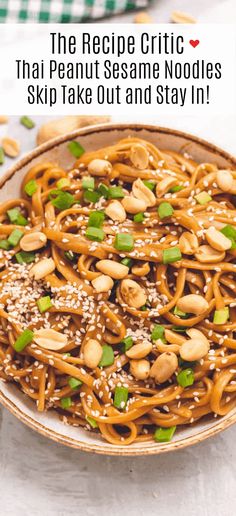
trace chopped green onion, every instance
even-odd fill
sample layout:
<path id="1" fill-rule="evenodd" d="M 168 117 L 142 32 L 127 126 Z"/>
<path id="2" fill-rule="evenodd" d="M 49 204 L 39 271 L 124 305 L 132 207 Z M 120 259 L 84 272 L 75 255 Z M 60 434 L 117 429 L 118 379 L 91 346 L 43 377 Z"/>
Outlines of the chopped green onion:
<path id="1" fill-rule="evenodd" d="M 101 195 L 99 192 L 90 190 L 85 190 L 84 195 L 84 200 L 90 203 L 96 203 L 100 199 Z"/>
<path id="2" fill-rule="evenodd" d="M 104 231 L 102 229 L 95 227 L 87 227 L 85 235 L 89 240 L 101 242 L 104 239 L 105 235 Z"/>
<path id="3" fill-rule="evenodd" d="M 9 242 L 7 241 L 9 240 L 4 239 L 2 240 L 0 240 L 0 249 L 9 250 L 11 246 Z"/>
<path id="4" fill-rule="evenodd" d="M 176 306 L 175 306 L 173 311 L 174 315 L 175 315 L 181 318 L 188 318 L 188 314 L 182 311 Z"/>
<path id="5" fill-rule="evenodd" d="M 187 326 L 177 326 L 173 325 L 171 328 L 171 330 L 177 332 L 181 333 L 185 333 L 188 328 Z"/>
<path id="6" fill-rule="evenodd" d="M 67 251 L 64 253 L 66 258 L 71 261 L 74 261 L 76 259 L 76 255 L 70 250 L 68 251 Z"/>
<path id="7" fill-rule="evenodd" d="M 158 442 L 170 442 L 172 439 L 176 430 L 176 426 L 171 426 L 173 427 L 165 428 L 160 428 L 162 427 L 157 428 L 154 434 L 154 440 Z"/>
<path id="8" fill-rule="evenodd" d="M 93 418 L 87 415 L 86 414 L 85 418 L 92 428 L 98 428 L 98 424 L 96 420 Z"/>
<path id="9" fill-rule="evenodd" d="M 35 124 L 33 120 L 27 116 L 22 116 L 20 119 L 20 123 L 28 129 L 31 129 L 35 127 Z"/>
<path id="10" fill-rule="evenodd" d="M 57 196 L 51 200 L 52 203 L 54 207 L 55 207 L 61 211 L 68 209 L 76 202 L 73 195 L 72 195 L 68 192 L 67 192 L 59 190 L 56 192 L 58 192 Z"/>
<path id="11" fill-rule="evenodd" d="M 18 253 L 17 252 L 15 256 L 18 263 L 21 264 L 26 263 L 28 264 L 33 262 L 34 260 L 35 262 L 35 254 L 32 252 L 28 252 L 22 251 Z"/>
<path id="12" fill-rule="evenodd" d="M 232 243 L 231 248 L 232 249 L 236 249 L 236 229 L 231 225 L 226 225 L 220 230 L 224 235 L 225 236 L 230 239 Z"/>
<path id="13" fill-rule="evenodd" d="M 105 215 L 103 211 L 94 211 L 90 213 L 88 223 L 88 227 L 94 227 L 98 228 L 101 227 L 105 219 Z"/>
<path id="14" fill-rule="evenodd" d="M 125 257 L 127 258 L 125 258 L 121 260 L 121 264 L 122 264 L 130 268 L 131 267 L 133 263 L 132 259 Z"/>
<path id="15" fill-rule="evenodd" d="M 124 194 L 123 190 L 121 186 L 114 186 L 109 188 L 109 198 L 113 199 L 124 198 Z"/>
<path id="16" fill-rule="evenodd" d="M 130 336 L 128 336 L 124 338 L 121 342 L 121 343 L 123 346 L 123 351 L 125 354 L 127 350 L 128 351 L 133 345 L 133 338 Z"/>
<path id="17" fill-rule="evenodd" d="M 165 329 L 162 325 L 156 324 L 152 330 L 151 336 L 151 340 L 154 341 L 160 339 L 164 341 L 165 341 L 164 332 L 165 334 Z"/>
<path id="18" fill-rule="evenodd" d="M 213 323 L 218 325 L 225 324 L 229 318 L 229 307 L 225 307 L 225 308 L 219 310 L 215 310 L 214 314 Z"/>
<path id="19" fill-rule="evenodd" d="M 74 390 L 81 386 L 83 383 L 82 381 L 76 378 L 72 377 L 71 377 L 68 379 L 68 383 L 71 388 L 72 389 Z"/>
<path id="20" fill-rule="evenodd" d="M 194 383 L 194 373 L 192 369 L 190 368 L 186 368 L 188 369 L 184 369 L 178 373 L 177 377 L 177 381 L 180 386 L 184 388 L 190 386 Z"/>
<path id="21" fill-rule="evenodd" d="M 177 247 L 171 247 L 173 248 L 164 249 L 163 252 L 163 264 L 166 264 L 173 263 L 182 259 L 182 255 L 180 249 Z"/>
<path id="22" fill-rule="evenodd" d="M 170 203 L 166 202 L 162 202 L 158 207 L 158 214 L 161 220 L 168 217 L 172 216 L 174 210 Z"/>
<path id="23" fill-rule="evenodd" d="M 128 397 L 128 392 L 129 394 L 128 388 L 121 386 L 117 386 L 115 387 L 114 396 L 114 406 L 119 409 L 124 409 L 127 403 Z"/>
<path id="24" fill-rule="evenodd" d="M 143 181 L 143 182 L 145 186 L 151 190 L 152 191 L 153 191 L 156 185 L 156 183 L 146 180 Z"/>
<path id="25" fill-rule="evenodd" d="M 26 183 L 26 184 L 24 188 L 24 192 L 29 196 L 31 197 L 37 190 L 38 188 L 37 182 L 33 179 Z"/>
<path id="26" fill-rule="evenodd" d="M 14 229 L 8 238 L 8 241 L 11 246 L 16 247 L 19 242 L 24 234 L 23 232 L 17 229 Z"/>
<path id="27" fill-rule="evenodd" d="M 21 352 L 33 339 L 34 334 L 31 330 L 27 329 L 25 329 L 17 339 L 15 342 L 14 347 L 14 348 L 17 352 Z"/>
<path id="28" fill-rule="evenodd" d="M 98 192 L 106 199 L 108 199 L 109 195 L 109 188 L 104 183 L 100 183 L 98 187 Z"/>
<path id="29" fill-rule="evenodd" d="M 212 199 L 212 198 L 207 192 L 203 191 L 204 192 L 201 192 L 195 196 L 195 198 L 200 205 L 204 205 L 211 201 Z"/>
<path id="30" fill-rule="evenodd" d="M 142 311 L 147 311 L 148 307 L 145 305 L 142 306 L 138 309 Z"/>
<path id="31" fill-rule="evenodd" d="M 50 309 L 53 305 L 52 305 L 50 296 L 45 296 L 37 300 L 37 305 L 38 307 L 40 312 L 43 313 Z"/>
<path id="32" fill-rule="evenodd" d="M 82 178 L 82 188 L 85 190 L 94 190 L 95 186 L 95 180 L 94 178 L 90 176 L 87 176 Z"/>
<path id="33" fill-rule="evenodd" d="M 85 150 L 78 141 L 72 141 L 68 144 L 68 148 L 70 152 L 75 158 L 79 158 L 84 154 Z"/>
<path id="34" fill-rule="evenodd" d="M 102 357 L 99 363 L 99 367 L 106 367 L 112 365 L 114 362 L 114 352 L 112 347 L 108 345 L 103 345 L 103 352 Z"/>
<path id="35" fill-rule="evenodd" d="M 15 223 L 16 223 L 17 220 L 20 213 L 18 209 L 17 208 L 13 208 L 7 211 L 7 213 L 8 217 L 10 221 L 10 222 Z"/>
<path id="36" fill-rule="evenodd" d="M 139 223 L 143 222 L 145 220 L 145 216 L 144 213 L 140 212 L 136 214 L 135 214 L 133 218 L 134 222 Z"/>
<path id="37" fill-rule="evenodd" d="M 0 147 L 0 165 L 4 164 L 5 158 L 5 156 L 4 151 L 2 147 Z"/>
<path id="38" fill-rule="evenodd" d="M 172 193 L 174 193 L 180 191 L 184 189 L 184 186 L 182 185 L 177 185 L 173 186 L 172 188 L 170 188 L 169 192 Z"/>
<path id="39" fill-rule="evenodd" d="M 24 226 L 27 225 L 28 221 L 27 220 L 20 212 L 18 208 L 14 208 L 9 210 L 8 209 L 7 213 L 9 220 L 13 223 Z"/>
<path id="40" fill-rule="evenodd" d="M 60 402 L 61 406 L 63 409 L 67 409 L 71 407 L 72 403 L 72 401 L 71 397 L 66 397 L 62 398 Z"/>
<path id="41" fill-rule="evenodd" d="M 134 246 L 134 239 L 132 234 L 124 233 L 117 233 L 115 239 L 114 246 L 117 250 L 122 251 L 132 251 Z"/>
<path id="42" fill-rule="evenodd" d="M 61 179 L 57 181 L 57 187 L 58 189 L 62 189 L 70 186 L 71 183 L 70 182 L 69 178 L 64 177 L 62 178 Z"/>

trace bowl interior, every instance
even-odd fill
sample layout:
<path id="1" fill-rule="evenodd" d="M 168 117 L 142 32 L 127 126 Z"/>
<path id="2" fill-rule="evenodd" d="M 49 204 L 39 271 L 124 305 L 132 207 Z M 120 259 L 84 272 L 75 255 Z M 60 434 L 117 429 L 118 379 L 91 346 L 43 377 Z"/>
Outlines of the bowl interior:
<path id="1" fill-rule="evenodd" d="M 78 140 L 86 150 L 94 150 L 114 143 L 120 139 L 131 135 L 148 140 L 161 149 L 170 149 L 175 151 L 186 152 L 192 156 L 197 162 L 208 162 L 215 163 L 222 168 L 235 167 L 236 163 L 235 159 L 225 152 L 193 136 L 173 130 L 149 126 L 112 125 L 100 126 L 79 130 L 74 133 L 45 144 L 28 155 L 12 169 L 5 174 L 0 183 L 0 202 L 19 196 L 21 182 L 27 170 L 38 162 L 45 161 L 55 162 L 69 170 L 74 160 L 67 148 L 69 140 Z M 0 382 L 0 401 L 21 420 L 39 432 L 61 443 L 88 451 L 111 454 L 124 455 L 134 455 L 158 453 L 172 450 L 198 442 L 210 436 L 227 427 L 236 420 L 236 409 L 221 419 L 209 417 L 191 426 L 183 427 L 176 432 L 174 439 L 171 443 L 141 443 L 133 444 L 128 447 L 116 446 L 107 443 L 98 435 L 80 428 L 64 425 L 59 419 L 57 414 L 53 411 L 42 413 L 37 412 L 34 403 L 21 392 L 16 385 Z"/>

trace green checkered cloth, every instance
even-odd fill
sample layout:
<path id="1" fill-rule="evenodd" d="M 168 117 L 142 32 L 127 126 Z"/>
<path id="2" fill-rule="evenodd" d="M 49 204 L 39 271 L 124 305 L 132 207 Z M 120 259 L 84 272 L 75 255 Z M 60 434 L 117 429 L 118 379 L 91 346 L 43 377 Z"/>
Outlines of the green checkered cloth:
<path id="1" fill-rule="evenodd" d="M 86 21 L 124 12 L 130 10 L 147 6 L 149 0 L 0 0 L 0 23 L 35 22 L 48 23 L 73 23 Z"/>

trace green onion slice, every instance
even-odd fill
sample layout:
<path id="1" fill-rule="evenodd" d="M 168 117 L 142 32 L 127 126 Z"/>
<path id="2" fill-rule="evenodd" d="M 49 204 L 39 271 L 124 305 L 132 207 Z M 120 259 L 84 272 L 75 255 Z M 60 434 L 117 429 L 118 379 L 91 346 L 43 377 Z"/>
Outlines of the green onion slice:
<path id="1" fill-rule="evenodd" d="M 25 127 L 28 129 L 31 129 L 35 127 L 35 124 L 33 120 L 27 116 L 22 116 L 20 119 L 20 123 Z"/>
<path id="2" fill-rule="evenodd" d="M 184 388 L 190 386 L 194 383 L 194 373 L 192 369 L 190 368 L 186 368 L 188 369 L 184 369 L 178 373 L 177 377 L 177 381 L 180 386 Z"/>
<path id="3" fill-rule="evenodd" d="M 168 264 L 173 263 L 182 259 L 182 255 L 180 249 L 177 247 L 171 247 L 173 248 L 164 249 L 163 252 L 163 264 Z"/>
<path id="4" fill-rule="evenodd" d="M 114 396 L 114 406 L 119 409 L 124 409 L 126 406 L 128 398 L 128 388 L 121 386 L 117 386 L 115 387 Z"/>
<path id="5" fill-rule="evenodd" d="M 114 246 L 117 250 L 122 251 L 128 252 L 133 250 L 134 244 L 134 239 L 132 234 L 124 233 L 117 233 L 115 239 Z"/>
<path id="6" fill-rule="evenodd" d="M 39 309 L 40 312 L 43 313 L 50 309 L 53 306 L 51 300 L 50 296 L 44 296 L 37 300 L 37 305 Z"/>
<path id="7" fill-rule="evenodd" d="M 25 184 L 24 191 L 28 196 L 32 197 L 33 194 L 37 191 L 38 187 L 36 180 L 33 179 L 31 180 Z"/>
<path id="8" fill-rule="evenodd" d="M 94 227 L 87 227 L 85 235 L 89 240 L 101 242 L 104 239 L 105 235 L 104 231 L 100 228 Z"/>
<path id="9" fill-rule="evenodd" d="M 95 186 L 95 179 L 93 177 L 89 176 L 84 176 L 82 179 L 82 188 L 85 190 L 94 190 Z"/>
<path id="10" fill-rule="evenodd" d="M 103 352 L 102 357 L 99 364 L 99 367 L 106 367 L 112 365 L 114 362 L 114 352 L 112 346 L 107 345 L 103 345 Z"/>
<path id="11" fill-rule="evenodd" d="M 166 202 L 162 202 L 158 207 L 158 214 L 161 220 L 168 217 L 172 216 L 174 212 L 174 210 L 170 203 Z"/>
<path id="12" fill-rule="evenodd" d="M 24 234 L 23 232 L 17 229 L 14 229 L 10 235 L 9 234 L 8 240 L 9 244 L 14 247 L 17 246 Z"/>
<path id="13" fill-rule="evenodd" d="M 28 252 L 22 251 L 18 253 L 17 252 L 15 256 L 18 263 L 20 264 L 27 263 L 27 264 L 31 263 L 35 261 L 35 254 L 32 252 Z"/>
<path id="14" fill-rule="evenodd" d="M 26 329 L 21 334 L 17 339 L 15 342 L 14 347 L 14 349 L 18 352 L 19 352 L 23 351 L 26 346 L 33 340 L 34 334 L 32 330 Z"/>
<path id="15" fill-rule="evenodd" d="M 162 427 L 157 428 L 154 434 L 154 440 L 158 442 L 170 442 L 172 439 L 176 430 L 176 426 L 171 426 L 173 427 L 165 428 L 160 428 Z"/>
<path id="16" fill-rule="evenodd" d="M 71 376 L 68 380 L 68 383 L 71 388 L 71 389 L 75 390 L 83 384 L 84 383 L 80 380 L 76 378 L 72 377 Z"/>
<path id="17" fill-rule="evenodd" d="M 75 141 L 71 141 L 68 145 L 68 149 L 72 155 L 76 158 L 79 158 L 84 154 L 85 150 L 79 142 Z"/>
<path id="18" fill-rule="evenodd" d="M 90 213 L 88 223 L 88 227 L 92 227 L 99 228 L 101 227 L 105 219 L 105 215 L 103 211 L 94 211 Z"/>

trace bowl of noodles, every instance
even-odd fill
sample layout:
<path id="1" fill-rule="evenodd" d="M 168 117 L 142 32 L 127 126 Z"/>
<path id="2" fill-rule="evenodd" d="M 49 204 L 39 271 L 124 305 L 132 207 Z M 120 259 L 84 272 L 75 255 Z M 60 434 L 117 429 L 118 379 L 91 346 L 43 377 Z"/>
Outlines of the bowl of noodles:
<path id="1" fill-rule="evenodd" d="M 51 141 L 37 148 L 22 160 L 1 179 L 0 196 L 0 274 L 1 280 L 0 323 L 0 402 L 24 423 L 45 436 L 63 444 L 86 451 L 117 455 L 155 454 L 173 450 L 196 443 L 228 427 L 236 421 L 236 313 L 235 309 L 236 235 L 236 160 L 226 152 L 194 136 L 171 129 L 142 125 L 109 124 L 82 129 Z"/>

